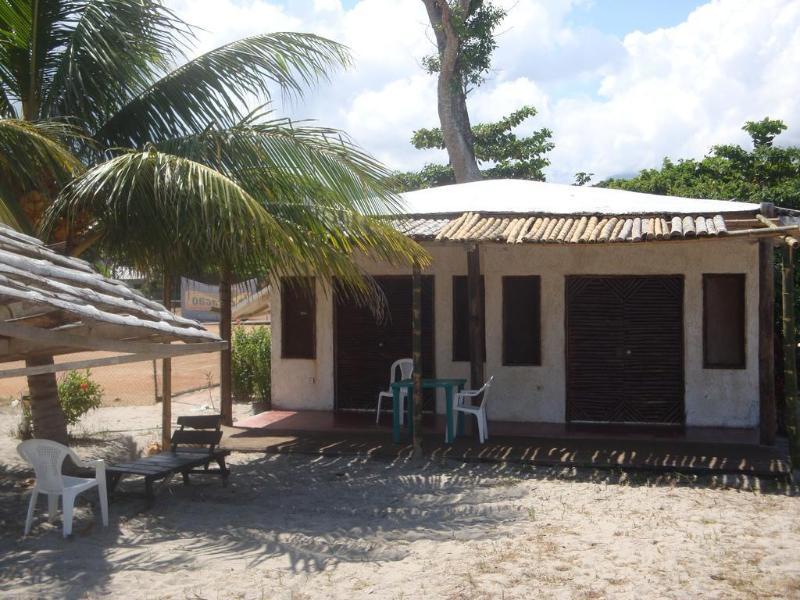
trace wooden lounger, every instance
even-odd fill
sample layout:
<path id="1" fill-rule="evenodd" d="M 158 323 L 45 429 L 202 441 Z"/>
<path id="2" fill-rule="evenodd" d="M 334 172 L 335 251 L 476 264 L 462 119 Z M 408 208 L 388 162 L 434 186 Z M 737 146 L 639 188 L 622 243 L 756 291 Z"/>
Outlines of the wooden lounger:
<path id="1" fill-rule="evenodd" d="M 230 472 L 225 463 L 225 458 L 231 451 L 217 448 L 222 436 L 220 415 L 180 416 L 177 421 L 180 428 L 174 432 L 171 441 L 171 450 L 130 462 L 107 466 L 106 469 L 109 493 L 113 493 L 121 478 L 126 475 L 143 476 L 145 484 L 145 494 L 149 507 L 154 503 L 154 482 L 161 480 L 167 482 L 177 473 L 181 474 L 185 485 L 189 484 L 189 475 L 193 473 L 221 475 L 224 487 Z M 218 468 L 210 468 L 211 462 L 217 462 Z"/>

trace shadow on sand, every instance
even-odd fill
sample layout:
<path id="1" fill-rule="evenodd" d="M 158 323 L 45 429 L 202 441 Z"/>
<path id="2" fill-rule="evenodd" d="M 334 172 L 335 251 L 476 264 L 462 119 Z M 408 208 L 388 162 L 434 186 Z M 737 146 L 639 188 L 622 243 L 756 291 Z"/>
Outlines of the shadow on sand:
<path id="1" fill-rule="evenodd" d="M 21 537 L 27 499 L 25 481 L 33 475 L 24 469 L 4 469 L 0 481 L 0 571 L 3 575 L 0 591 L 73 598 L 106 592 L 112 575 L 127 572 L 163 572 L 200 568 L 216 561 L 243 561 L 249 570 L 277 557 L 294 573 L 320 571 L 340 563 L 381 563 L 403 560 L 416 540 L 489 540 L 499 536 L 499 527 L 529 518 L 525 498 L 530 488 L 519 484 L 529 480 L 570 480 L 620 486 L 681 486 L 751 490 L 773 494 L 796 494 L 795 488 L 776 482 L 763 482 L 744 476 L 705 477 L 506 464 L 484 464 L 442 459 L 415 462 L 402 457 L 392 460 L 347 456 L 235 455 L 230 486 L 223 488 L 216 477 L 195 477 L 189 487 L 175 481 L 161 492 L 153 509 L 143 512 L 144 502 L 124 494 L 142 483 L 133 481 L 121 484 L 120 494 L 111 507 L 110 528 L 99 527 L 99 511 L 80 510 L 73 540 L 61 539 L 60 523 L 44 524 L 44 516 L 37 519 L 30 538 Z M 123 438 L 109 445 L 123 453 L 128 443 Z"/>

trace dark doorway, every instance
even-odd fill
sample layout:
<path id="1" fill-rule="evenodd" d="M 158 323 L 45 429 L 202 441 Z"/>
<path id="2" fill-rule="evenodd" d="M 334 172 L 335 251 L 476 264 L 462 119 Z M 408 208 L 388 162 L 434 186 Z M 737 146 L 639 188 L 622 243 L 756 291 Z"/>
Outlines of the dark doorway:
<path id="1" fill-rule="evenodd" d="M 574 276 L 566 278 L 566 299 L 567 421 L 573 422 L 640 423 L 680 425 L 684 423 L 683 296 L 683 276 L 660 276 L 580 277 Z"/>
<path id="2" fill-rule="evenodd" d="M 392 363 L 399 358 L 411 357 L 412 285 L 410 276 L 383 276 L 374 278 L 385 294 L 388 305 L 387 315 L 381 323 L 368 308 L 360 307 L 339 293 L 335 300 L 335 406 L 337 410 L 376 410 L 378 392 L 389 388 L 389 370 Z M 435 377 L 434 350 L 434 276 L 422 276 L 422 337 L 423 377 Z M 433 411 L 434 394 L 432 390 L 425 390 L 425 409 Z"/>

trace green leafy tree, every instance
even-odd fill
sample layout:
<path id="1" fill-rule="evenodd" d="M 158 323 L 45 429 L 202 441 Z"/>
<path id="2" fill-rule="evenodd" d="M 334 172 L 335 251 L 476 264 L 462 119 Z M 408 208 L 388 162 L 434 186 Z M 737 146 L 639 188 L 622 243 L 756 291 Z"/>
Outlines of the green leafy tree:
<path id="1" fill-rule="evenodd" d="M 534 131 L 531 135 L 520 137 L 513 130 L 526 120 L 534 117 L 538 113 L 533 106 L 525 106 L 494 123 L 485 123 L 474 126 L 472 130 L 475 154 L 480 165 L 488 165 L 480 171 L 481 177 L 490 179 L 505 178 L 524 179 L 545 181 L 544 169 L 551 163 L 545 155 L 555 147 L 551 140 L 552 132 L 546 128 Z M 398 188 L 405 191 L 449 184 L 457 182 L 451 165 L 428 164 L 419 172 L 399 173 L 395 175 L 395 181 Z M 411 143 L 418 149 L 441 149 L 445 147 L 441 128 L 415 130 Z"/>
<path id="2" fill-rule="evenodd" d="M 682 159 L 675 161 L 665 158 L 660 169 L 644 169 L 636 176 L 629 179 L 613 178 L 600 182 L 598 186 L 659 194 L 680 196 L 725 199 L 755 202 L 769 201 L 781 206 L 800 209 L 800 147 L 793 146 L 783 147 L 774 145 L 775 138 L 787 127 L 782 121 L 766 118 L 760 121 L 749 121 L 742 127 L 750 136 L 753 145 L 750 149 L 730 144 L 713 146 L 709 153 L 701 159 Z"/>
<path id="3" fill-rule="evenodd" d="M 437 106 L 441 126 L 443 147 L 447 149 L 455 181 L 459 183 L 481 179 L 476 156 L 475 142 L 466 104 L 467 93 L 483 82 L 491 67 L 491 55 L 497 45 L 493 32 L 506 15 L 505 10 L 491 3 L 480 0 L 423 0 L 436 41 L 437 54 L 423 59 L 423 66 L 431 74 L 437 74 Z"/>

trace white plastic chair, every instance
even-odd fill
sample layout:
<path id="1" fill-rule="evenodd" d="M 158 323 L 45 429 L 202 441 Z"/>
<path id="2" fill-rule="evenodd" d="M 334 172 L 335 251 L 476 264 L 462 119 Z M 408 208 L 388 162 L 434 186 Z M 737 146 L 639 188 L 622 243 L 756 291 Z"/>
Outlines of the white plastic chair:
<path id="1" fill-rule="evenodd" d="M 389 378 L 390 384 L 402 380 L 411 378 L 413 371 L 413 359 L 409 358 L 401 358 L 392 363 Z M 387 391 L 381 391 L 378 396 L 378 401 L 376 417 L 376 423 L 379 423 L 382 402 L 383 398 L 388 398 L 391 403 L 393 400 L 393 395 L 391 388 Z M 403 388 L 400 392 L 400 410 L 399 421 L 402 426 L 404 420 L 404 414 L 407 396 L 408 396 L 407 389 Z M 396 376 L 399 369 L 399 377 Z"/>
<path id="2" fill-rule="evenodd" d="M 48 516 L 50 521 L 55 520 L 58 504 L 58 497 L 62 496 L 63 526 L 63 534 L 65 538 L 71 534 L 75 499 L 78 494 L 94 487 L 98 487 L 103 525 L 108 527 L 108 507 L 105 464 L 103 460 L 83 461 L 72 449 L 53 441 L 42 439 L 32 439 L 19 444 L 17 448 L 19 454 L 34 467 L 36 479 L 31 495 L 25 526 L 25 533 L 27 537 L 31 527 L 38 494 L 46 494 L 48 498 Z M 95 469 L 95 478 L 82 478 L 62 475 L 62 464 L 68 455 L 78 467 Z"/>
<path id="3" fill-rule="evenodd" d="M 491 376 L 479 390 L 464 390 L 456 394 L 453 400 L 453 419 L 457 422 L 458 413 L 474 414 L 477 420 L 480 443 L 484 443 L 489 438 L 488 429 L 488 424 L 486 414 L 486 409 L 490 388 L 493 382 L 494 376 Z M 472 405 L 471 400 L 480 396 L 480 405 L 476 406 Z M 447 441 L 447 434 L 445 431 L 445 441 Z"/>

